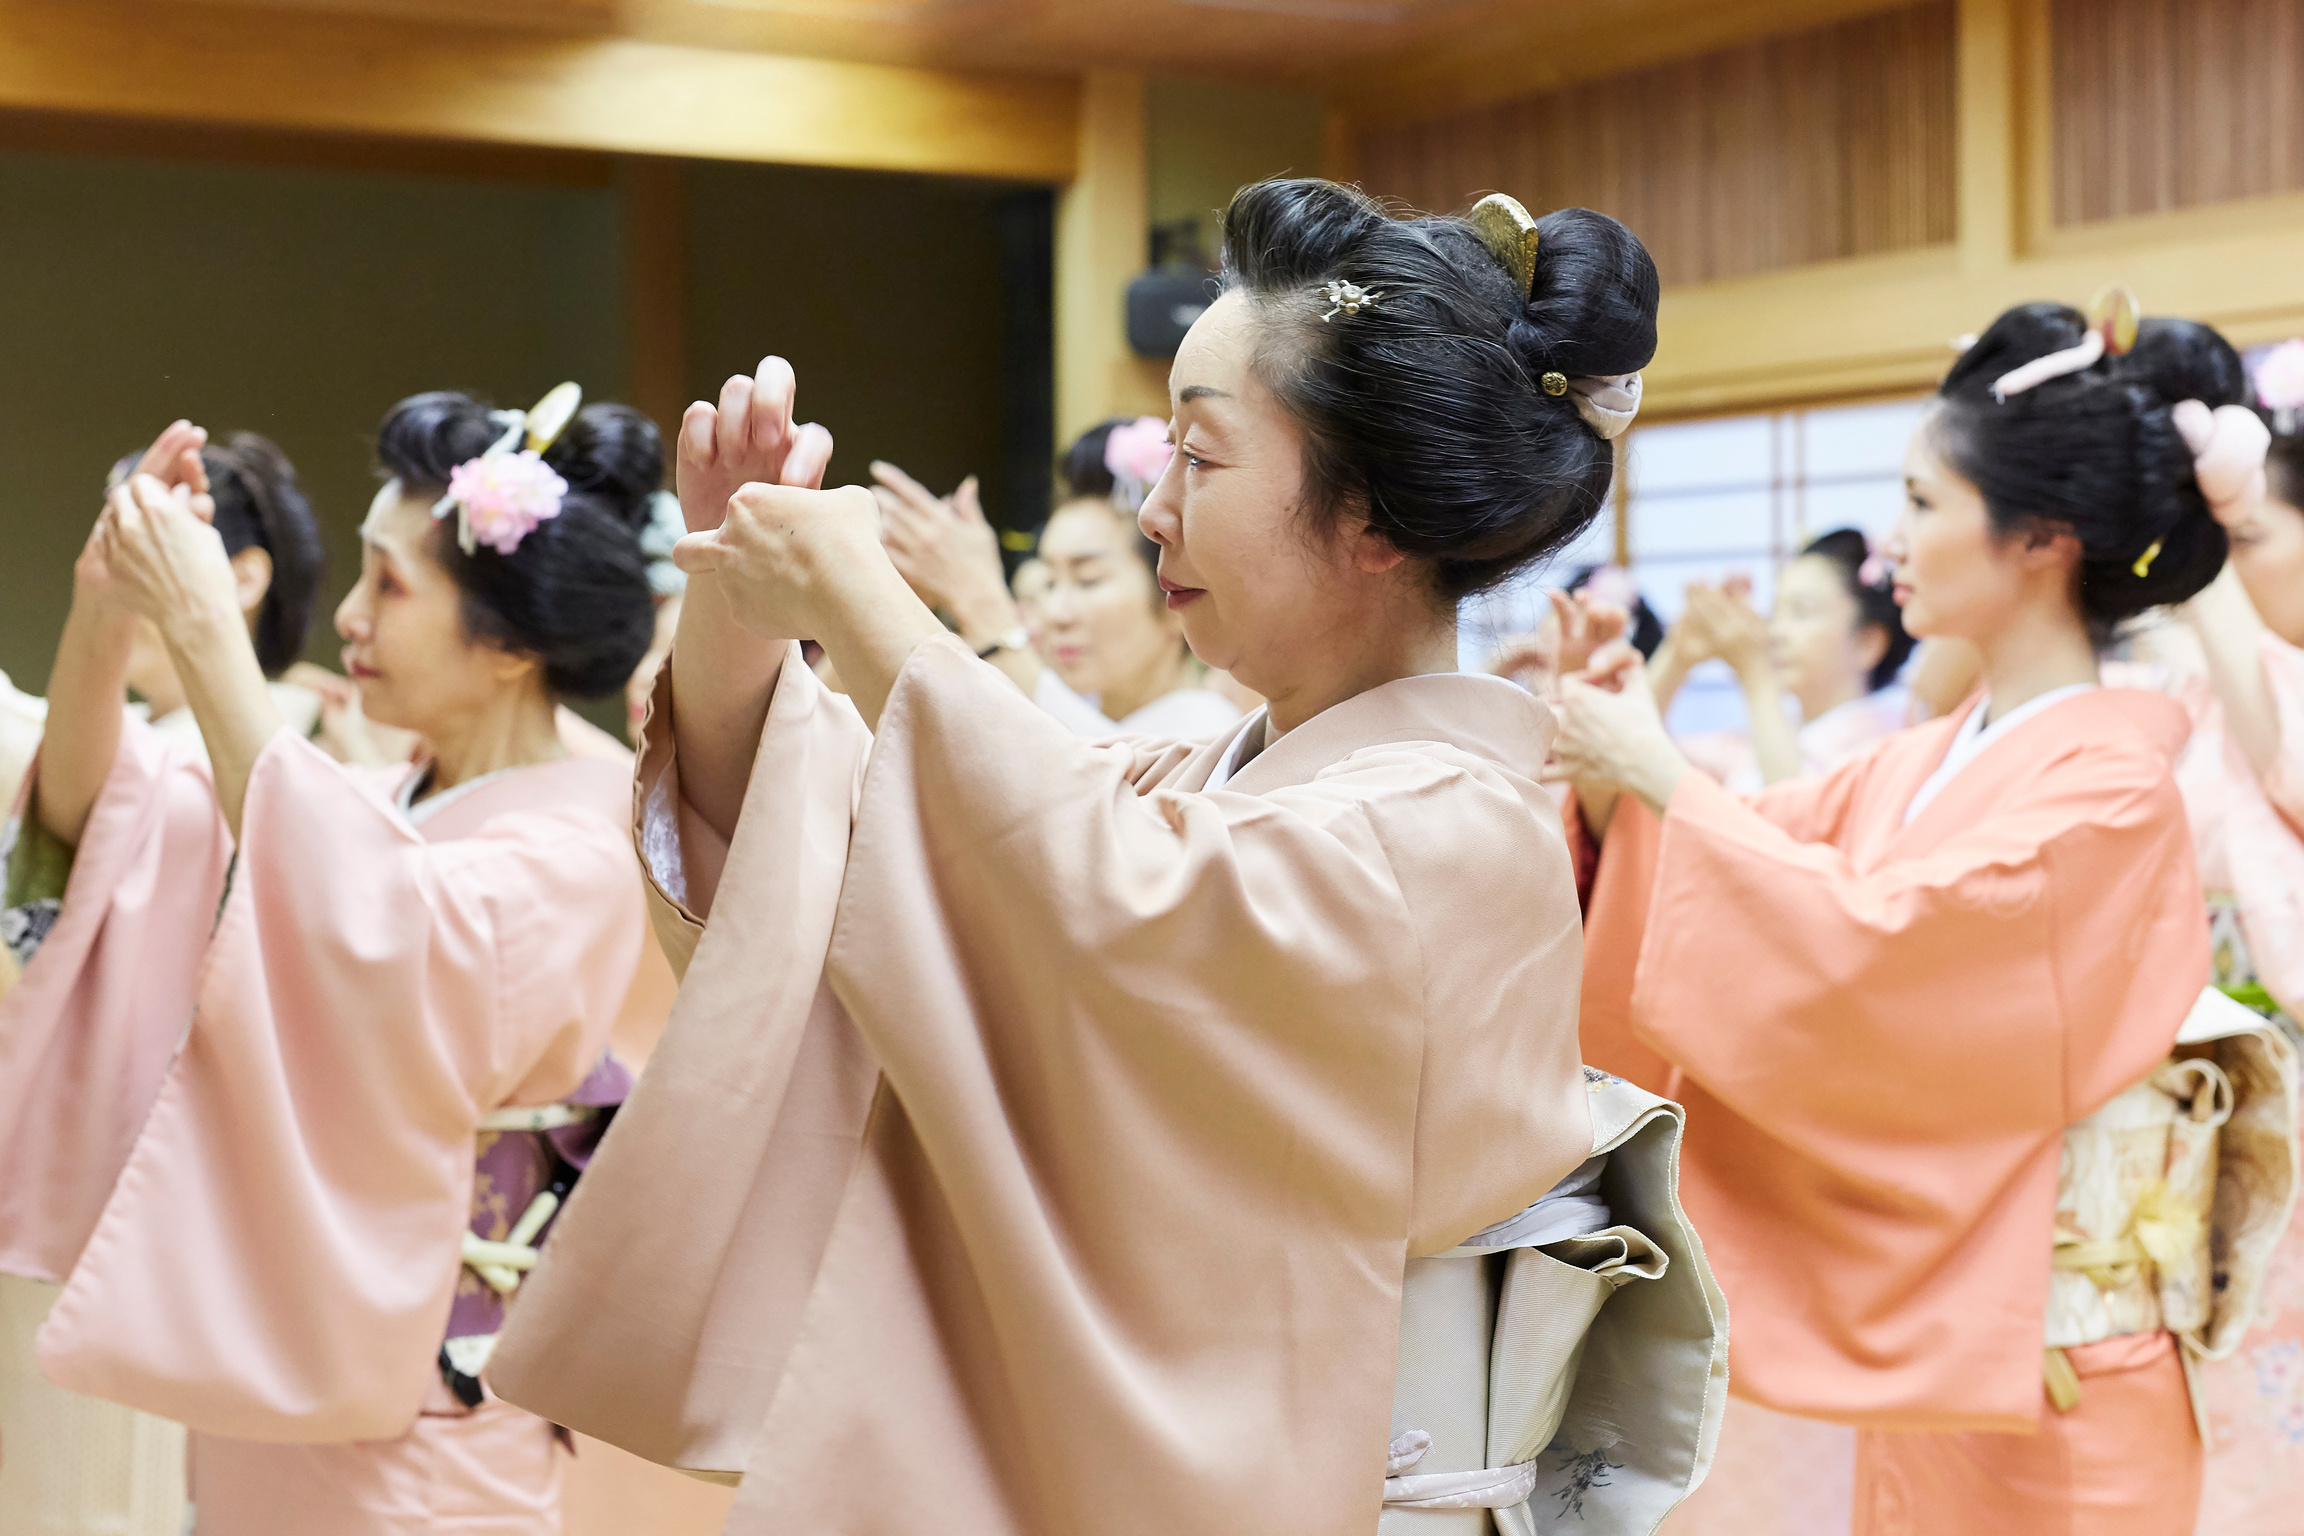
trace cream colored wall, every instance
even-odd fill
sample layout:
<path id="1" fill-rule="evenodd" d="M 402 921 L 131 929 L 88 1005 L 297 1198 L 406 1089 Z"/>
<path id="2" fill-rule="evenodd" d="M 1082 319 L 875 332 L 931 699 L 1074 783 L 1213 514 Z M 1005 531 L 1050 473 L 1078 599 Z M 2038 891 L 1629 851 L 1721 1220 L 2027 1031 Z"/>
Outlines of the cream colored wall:
<path id="1" fill-rule="evenodd" d="M 1274 175 L 1322 175 L 1324 106 L 1314 94 L 1213 82 L 1154 79 L 1147 88 L 1149 210 L 1153 225 L 1194 219 L 1209 257 L 1217 255 L 1220 213 L 1239 186 Z"/>

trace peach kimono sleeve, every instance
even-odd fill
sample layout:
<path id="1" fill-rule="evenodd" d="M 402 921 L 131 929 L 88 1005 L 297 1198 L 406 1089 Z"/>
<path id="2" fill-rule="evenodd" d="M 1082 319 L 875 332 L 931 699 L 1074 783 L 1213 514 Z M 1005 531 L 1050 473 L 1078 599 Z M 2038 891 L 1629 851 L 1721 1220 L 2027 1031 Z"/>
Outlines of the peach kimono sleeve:
<path id="1" fill-rule="evenodd" d="M 130 715 L 123 722 L 118 754 L 75 850 L 43 838 L 27 794 L 10 853 L 9 923 L 25 964 L 19 984 L 0 1004 L 0 1263 L 0 1271 L 60 1282 L 80 1256 L 191 1021 L 196 987 L 231 862 L 232 844 L 205 767 Z"/>
<path id="2" fill-rule="evenodd" d="M 248 792 L 237 866 L 220 914 L 188 898 L 149 928 L 151 941 L 204 951 L 150 1011 L 190 1026 L 39 1341 L 43 1369 L 59 1384 L 236 1438 L 324 1442 L 396 1436 L 408 1427 L 429 1385 L 458 1274 L 481 1114 L 519 1096 L 574 1086 L 598 1055 L 642 942 L 622 831 L 599 813 L 548 806 L 500 814 L 465 838 L 429 843 L 364 779 L 284 732 L 259 757 Z M 31 969 L 51 1007 L 86 1024 L 145 1027 L 141 1019 L 101 1016 L 91 997 L 105 973 L 44 948 Z M 85 896 L 93 923 L 123 911 L 123 887 L 79 889 L 77 867 L 58 932 L 84 919 L 72 909 Z M 36 1215 L 10 1223 L 9 1239 L 62 1249 Z M 67 1103 L 76 1084 L 53 1079 L 33 1087 Z"/>

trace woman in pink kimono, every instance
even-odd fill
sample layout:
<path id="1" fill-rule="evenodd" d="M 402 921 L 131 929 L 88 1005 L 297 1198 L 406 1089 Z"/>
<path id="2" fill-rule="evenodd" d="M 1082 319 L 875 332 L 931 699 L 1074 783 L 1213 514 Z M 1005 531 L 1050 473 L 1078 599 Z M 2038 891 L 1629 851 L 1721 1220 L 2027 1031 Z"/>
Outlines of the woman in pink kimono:
<path id="1" fill-rule="evenodd" d="M 1983 657 L 1985 693 L 1955 716 L 1899 734 L 1831 776 L 1783 784 L 1747 803 L 1695 772 L 1668 739 L 1630 656 L 1616 657 L 1624 692 L 1564 682 L 1559 757 L 1577 783 L 1576 827 L 1602 839 L 1588 920 L 1585 1050 L 1684 1097 L 1689 1106 L 1688 1195 L 1735 1311 L 1734 1391 L 1769 1408 L 1859 1426 L 1853 1528 L 1864 1535 L 2179 1536 L 2191 1529 L 2203 1461 L 2176 1340 L 2149 1291 L 2126 1326 L 2057 1307 L 2138 1272 L 2126 1245 L 2143 1205 L 2111 1213 L 2101 1254 L 2066 1234 L 2066 1135 L 2163 1063 L 2210 975 L 2190 838 L 2172 768 L 2190 724 L 2165 697 L 2097 686 L 2097 645 L 2115 623 L 2201 591 L 2223 565 L 2227 543 L 2205 495 L 2223 467 L 2186 433 L 2244 392 L 2237 356 L 2215 332 L 2175 320 L 2101 332 L 2061 305 L 2028 305 L 2002 315 L 1955 366 L 1906 457 L 1907 509 L 1887 547 L 1910 631 L 1968 639 Z"/>
<path id="2" fill-rule="evenodd" d="M 364 524 L 361 578 L 335 617 L 367 714 L 422 736 L 424 760 L 382 772 L 340 765 L 282 726 L 233 598 L 232 572 L 196 484 L 139 475 L 115 490 L 78 563 L 45 742 L 8 872 L 8 905 L 49 907 L 0 1025 L 0 1268 L 65 1284 L 38 1343 L 51 1380 L 188 1424 L 191 1489 L 201 1536 L 558 1531 L 559 1454 L 552 1426 L 486 1396 L 477 1379 L 505 1305 L 626 1079 L 604 1046 L 640 959 L 642 903 L 623 832 L 629 781 L 617 761 L 569 756 L 554 722 L 560 695 L 614 695 L 649 644 L 652 606 L 636 531 L 662 470 L 655 428 L 624 406 L 574 407 L 570 385 L 529 413 L 495 412 L 463 395 L 414 396 L 385 418 L 378 453 L 387 478 Z M 116 706 L 138 618 L 157 626 L 204 738 L 206 762 L 169 745 Z"/>
<path id="3" fill-rule="evenodd" d="M 672 1026 L 497 1353 L 491 1381 L 512 1400 L 666 1462 L 740 1481 L 731 1532 L 1368 1533 L 1398 1503 L 1402 1530 L 1486 1530 L 1491 1509 L 1578 1507 L 1675 1474 L 1649 1524 L 1700 1467 L 1698 1410 L 1646 1431 L 1658 1394 L 1617 1377 L 1616 1430 L 1551 1454 L 1483 1444 L 1488 1294 L 1462 1298 L 1476 1379 L 1442 1424 L 1399 1420 L 1396 1388 L 1430 1366 L 1402 1324 L 1421 1267 L 1527 1210 L 1593 1153 L 1595 1115 L 1573 1035 L 1578 918 L 1554 805 L 1536 782 L 1549 740 L 1541 705 L 1505 682 L 1455 672 L 1455 601 L 1567 543 L 1597 515 L 1654 338 L 1655 270 L 1629 231 L 1592 212 L 1396 220 L 1353 188 L 1293 180 L 1245 188 L 1226 215 L 1228 288 L 1187 337 L 1171 375 L 1177 450 L 1140 516 L 1192 650 L 1272 701 L 1239 725 L 1201 740 L 1082 742 L 945 630 L 887 558 L 868 492 L 811 490 L 780 361 L 688 413 L 678 451 L 691 594 L 640 758 L 641 835 L 668 950 L 686 974 Z M 819 640 L 850 694 L 831 696 L 799 661 L 798 636 Z"/>

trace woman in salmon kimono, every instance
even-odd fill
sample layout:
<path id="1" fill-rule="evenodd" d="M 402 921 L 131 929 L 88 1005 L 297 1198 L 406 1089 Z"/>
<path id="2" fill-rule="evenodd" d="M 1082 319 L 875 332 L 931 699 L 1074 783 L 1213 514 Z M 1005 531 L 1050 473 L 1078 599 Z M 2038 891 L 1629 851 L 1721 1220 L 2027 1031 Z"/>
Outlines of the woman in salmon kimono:
<path id="1" fill-rule="evenodd" d="M 1897 735 L 1846 768 L 1741 801 L 1687 768 L 1627 656 L 1612 658 L 1621 694 L 1575 679 L 1562 685 L 1559 758 L 1578 785 L 1574 827 L 1602 842 L 1590 901 L 1584 1022 L 1587 1056 L 1681 1095 L 1689 1107 L 1688 1196 L 1736 1316 L 1733 1390 L 1764 1407 L 1860 1426 L 1853 1523 L 1862 1534 L 2061 1531 L 2170 1536 L 2192 1529 L 2202 1458 L 2176 1342 L 2162 1326 L 2069 1340 L 2050 1306 L 2065 1134 L 2162 1064 L 2209 976 L 2208 950 L 2184 809 L 2171 772 L 2189 723 L 2170 699 L 2097 686 L 2097 640 L 2121 620 L 2203 589 L 2226 557 L 2178 417 L 2237 401 L 2245 386 L 2235 353 L 2214 331 L 2175 320 L 2100 331 L 2063 306 L 2029 305 L 2006 312 L 1956 364 L 1906 456 L 1908 506 L 1887 547 L 1910 631 L 1970 640 L 1983 656 L 1985 692 L 1957 715 Z"/>
<path id="2" fill-rule="evenodd" d="M 1580 925 L 1556 813 L 1537 780 L 1550 737 L 1540 705 L 1503 681 L 1455 673 L 1455 601 L 1571 540 L 1598 513 L 1654 336 L 1655 270 L 1629 231 L 1592 212 L 1396 220 L 1353 188 L 1286 180 L 1243 190 L 1226 215 L 1228 288 L 1186 338 L 1171 376 L 1178 449 L 1140 515 L 1192 650 L 1272 701 L 1211 740 L 1082 742 L 943 628 L 886 557 L 868 492 L 796 489 L 789 369 L 773 358 L 684 421 L 678 455 L 691 595 L 641 755 L 639 840 L 684 989 L 649 1076 L 613 1131 L 490 1369 L 507 1398 L 663 1461 L 740 1482 L 731 1532 L 1263 1533 L 1530 1527 L 1645 1488 L 1648 1529 L 1702 1468 L 1712 1324 L 1703 1306 L 1677 1319 L 1699 1389 L 1684 1397 L 1630 1366 L 1602 1371 L 1617 1412 L 1484 1444 L 1491 1298 L 1480 1288 L 1435 1309 L 1475 1374 L 1442 1423 L 1402 1407 L 1421 1370 L 1455 1370 L 1402 1334 L 1429 1266 L 1606 1221 L 1604 1190 L 1580 1186 L 1610 1084 L 1579 1069 L 1573 1026 Z M 850 694 L 830 695 L 801 663 L 795 636 L 818 640 Z"/>
<path id="3" fill-rule="evenodd" d="M 572 385 L 530 413 L 496 413 L 463 395 L 415 396 L 385 418 L 378 447 L 386 481 L 364 523 L 362 576 L 335 619 L 368 715 L 422 735 L 428 757 L 393 771 L 337 764 L 282 725 L 233 597 L 231 568 L 192 486 L 139 475 L 114 491 L 79 563 L 42 752 L 8 872 L 7 904 L 60 900 L 0 1022 L 0 1269 L 64 1284 L 38 1342 L 42 1368 L 57 1384 L 186 1423 L 196 1528 L 206 1536 L 558 1530 L 559 1449 L 552 1426 L 485 1396 L 477 1379 L 505 1305 L 626 1079 L 604 1047 L 641 955 L 642 901 L 621 830 L 630 793 L 621 763 L 568 755 L 554 723 L 558 696 L 615 694 L 648 645 L 652 610 L 636 528 L 662 470 L 655 429 L 627 407 L 593 406 L 570 420 Z M 157 626 L 199 725 L 207 761 L 172 746 L 117 705 L 137 619 Z"/>

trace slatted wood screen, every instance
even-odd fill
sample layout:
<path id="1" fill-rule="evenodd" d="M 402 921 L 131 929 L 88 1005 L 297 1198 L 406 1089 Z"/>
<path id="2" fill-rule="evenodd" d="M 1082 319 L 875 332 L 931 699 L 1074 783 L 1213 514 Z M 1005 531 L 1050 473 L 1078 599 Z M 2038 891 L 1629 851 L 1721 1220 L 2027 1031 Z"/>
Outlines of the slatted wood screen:
<path id="1" fill-rule="evenodd" d="M 1506 190 L 1536 210 L 1583 204 L 1611 213 L 1643 236 L 1667 284 L 1697 282 L 1841 257 L 1949 242 L 1954 236 L 1954 5 L 1937 0 L 1475 110 L 1362 133 L 1358 143 L 1360 177 L 1370 191 L 1428 209 L 1457 210 L 1484 191 Z"/>
<path id="2" fill-rule="evenodd" d="M 2052 122 L 2054 216 L 2058 224 L 2071 224 L 2304 190 L 2304 0 L 2055 0 L 2051 14 L 2050 91 Z"/>

